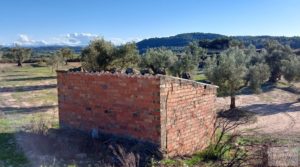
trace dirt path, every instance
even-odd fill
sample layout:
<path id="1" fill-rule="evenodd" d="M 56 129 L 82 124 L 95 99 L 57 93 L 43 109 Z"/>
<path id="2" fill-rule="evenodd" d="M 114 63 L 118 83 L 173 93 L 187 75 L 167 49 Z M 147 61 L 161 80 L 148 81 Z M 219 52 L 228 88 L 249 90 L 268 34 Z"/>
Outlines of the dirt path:
<path id="1" fill-rule="evenodd" d="M 255 113 L 257 120 L 255 123 L 242 126 L 241 129 L 245 130 L 250 133 L 263 134 L 268 135 L 285 137 L 290 136 L 297 136 L 300 132 L 300 103 L 299 99 L 300 95 L 280 88 L 275 88 L 273 89 L 258 95 L 241 95 L 237 96 L 237 106 L 248 111 Z M 218 98 L 217 101 L 218 108 L 223 108 L 228 106 L 230 98 Z M 299 89 L 299 84 L 297 86 Z"/>

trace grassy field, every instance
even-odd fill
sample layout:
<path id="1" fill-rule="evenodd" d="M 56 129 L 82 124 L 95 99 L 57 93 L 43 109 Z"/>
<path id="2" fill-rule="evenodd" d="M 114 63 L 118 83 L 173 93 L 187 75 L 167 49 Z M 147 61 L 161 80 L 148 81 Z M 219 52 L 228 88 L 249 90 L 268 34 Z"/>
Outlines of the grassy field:
<path id="1" fill-rule="evenodd" d="M 28 165 L 28 160 L 17 144 L 15 136 L 19 131 L 23 131 L 29 128 L 32 128 L 43 120 L 44 126 L 58 128 L 57 102 L 56 77 L 56 73 L 51 71 L 53 70 L 48 67 L 33 67 L 30 65 L 25 65 L 23 68 L 17 67 L 13 64 L 0 64 L 0 151 L 0 166 L 21 166 Z"/>

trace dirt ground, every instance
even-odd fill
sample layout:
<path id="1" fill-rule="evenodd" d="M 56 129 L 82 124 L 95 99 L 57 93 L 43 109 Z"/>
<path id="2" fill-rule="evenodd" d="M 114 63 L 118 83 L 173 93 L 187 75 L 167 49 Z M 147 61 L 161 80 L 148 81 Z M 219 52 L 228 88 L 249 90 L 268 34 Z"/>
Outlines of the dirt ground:
<path id="1" fill-rule="evenodd" d="M 237 107 L 253 113 L 257 120 L 255 123 L 244 125 L 239 128 L 243 130 L 253 134 L 260 135 L 258 134 L 266 135 L 275 136 L 283 138 L 288 137 L 296 137 L 300 135 L 300 91 L 300 84 L 296 83 L 293 87 L 283 86 L 272 88 L 268 88 L 264 92 L 260 94 L 238 95 L 236 99 Z M 217 105 L 219 109 L 228 108 L 228 104 L 230 104 L 230 98 L 223 98 L 219 97 L 221 98 L 217 98 Z"/>
<path id="2" fill-rule="evenodd" d="M 263 92 L 260 94 L 242 94 L 237 96 L 236 100 L 236 104 L 240 111 L 247 113 L 251 118 L 244 124 L 239 125 L 235 131 L 242 135 L 244 139 L 251 142 L 246 147 L 248 148 L 249 158 L 254 157 L 252 162 L 248 161 L 253 164 L 249 166 L 299 166 L 300 144 L 300 83 L 293 83 L 293 86 L 289 86 L 286 82 L 282 83 L 278 83 L 275 87 L 270 85 L 263 88 Z M 224 110 L 228 109 L 230 102 L 230 98 L 225 98 L 219 97 L 217 100 L 217 106 L 218 110 Z"/>

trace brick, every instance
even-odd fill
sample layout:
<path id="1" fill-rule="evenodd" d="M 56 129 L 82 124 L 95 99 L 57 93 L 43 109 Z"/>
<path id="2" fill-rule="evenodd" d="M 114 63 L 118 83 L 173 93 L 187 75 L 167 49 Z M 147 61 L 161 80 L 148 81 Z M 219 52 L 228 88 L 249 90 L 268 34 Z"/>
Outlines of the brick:
<path id="1" fill-rule="evenodd" d="M 71 127 L 89 132 L 95 128 L 105 132 L 117 135 L 122 135 L 134 137 L 138 139 L 145 140 L 158 144 L 169 156 L 182 155 L 190 154 L 206 147 L 213 134 L 215 117 L 214 106 L 216 95 L 216 87 L 212 85 L 203 84 L 192 81 L 162 75 L 154 76 L 148 76 L 102 73 L 77 73 L 57 71 L 58 87 L 59 115 L 61 125 L 67 127 Z"/>

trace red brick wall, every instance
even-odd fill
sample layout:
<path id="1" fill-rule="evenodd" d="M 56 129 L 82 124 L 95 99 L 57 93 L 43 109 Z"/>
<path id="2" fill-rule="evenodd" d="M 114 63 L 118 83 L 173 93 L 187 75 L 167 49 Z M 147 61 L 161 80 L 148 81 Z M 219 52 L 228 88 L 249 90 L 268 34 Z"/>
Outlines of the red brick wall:
<path id="1" fill-rule="evenodd" d="M 178 155 L 189 154 L 204 148 L 208 145 L 214 129 L 215 116 L 214 105 L 216 94 L 216 87 L 212 85 L 207 85 L 188 80 L 181 79 L 167 76 L 146 76 L 104 73 L 96 73 L 66 72 L 58 71 L 59 116 L 61 126 L 75 128 L 90 132 L 95 129 L 108 133 L 125 136 L 129 136 L 153 142 L 159 145 L 163 151 L 169 155 Z"/>
<path id="2" fill-rule="evenodd" d="M 214 105 L 216 97 L 216 86 L 198 83 L 194 81 L 186 80 L 169 77 L 163 77 L 161 80 L 161 107 L 162 137 L 163 145 L 168 155 L 179 155 L 190 154 L 205 148 L 207 147 L 213 134 L 215 126 L 216 114 L 214 110 Z"/>
<path id="3" fill-rule="evenodd" d="M 159 91 L 159 78 L 152 76 L 146 77 L 122 75 L 116 75 L 108 73 L 91 74 L 87 73 L 58 72 L 59 113 L 60 125 L 75 128 L 91 132 L 92 129 L 98 129 L 104 132 L 120 135 L 133 136 L 137 138 L 151 141 L 156 143 L 160 143 L 160 114 Z"/>

